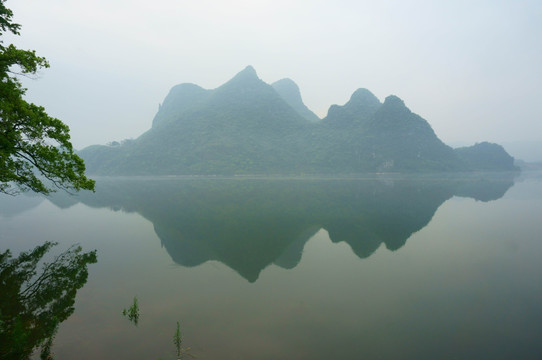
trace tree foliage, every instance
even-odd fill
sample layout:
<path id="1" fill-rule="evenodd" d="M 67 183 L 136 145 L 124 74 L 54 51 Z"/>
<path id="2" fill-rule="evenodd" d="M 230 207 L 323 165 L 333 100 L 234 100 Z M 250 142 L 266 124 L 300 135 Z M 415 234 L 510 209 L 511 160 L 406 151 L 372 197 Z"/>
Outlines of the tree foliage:
<path id="1" fill-rule="evenodd" d="M 20 50 L 12 44 L 6 46 L 0 38 L 0 192 L 13 194 L 23 191 L 31 190 L 40 193 L 47 194 L 57 188 L 69 190 L 94 189 L 94 181 L 85 177 L 85 166 L 83 160 L 75 154 L 70 139 L 68 126 L 58 119 L 49 116 L 43 107 L 28 102 L 23 99 L 26 91 L 17 76 L 34 76 L 40 68 L 48 68 L 49 65 L 45 58 L 37 56 L 34 50 Z M 13 11 L 5 7 L 5 0 L 0 0 L 0 36 L 7 32 L 19 35 L 20 25 L 12 22 Z"/>

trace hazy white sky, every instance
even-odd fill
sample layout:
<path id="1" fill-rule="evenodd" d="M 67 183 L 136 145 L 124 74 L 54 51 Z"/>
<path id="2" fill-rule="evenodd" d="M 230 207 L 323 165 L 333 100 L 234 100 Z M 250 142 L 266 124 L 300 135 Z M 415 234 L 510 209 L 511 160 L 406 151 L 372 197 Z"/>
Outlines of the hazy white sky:
<path id="1" fill-rule="evenodd" d="M 428 120 L 439 137 L 448 144 L 456 142 L 542 140 L 542 1 L 458 0 L 423 1 L 305 0 L 145 0 L 8 0 L 6 5 L 14 11 L 14 20 L 22 25 L 21 36 L 5 39 L 22 48 L 33 49 L 50 61 L 51 68 L 42 71 L 38 80 L 25 80 L 28 98 L 70 126 L 74 146 L 79 149 L 89 145 L 137 137 L 150 128 L 154 114 L 172 86 L 187 81 L 209 89 L 216 88 L 247 66 L 253 65 L 260 78 L 269 83 L 288 76 L 299 85 L 305 104 L 323 118 L 331 104 L 344 104 L 356 89 L 362 87 L 369 89 L 382 101 L 390 94 L 400 96 L 411 110 Z"/>

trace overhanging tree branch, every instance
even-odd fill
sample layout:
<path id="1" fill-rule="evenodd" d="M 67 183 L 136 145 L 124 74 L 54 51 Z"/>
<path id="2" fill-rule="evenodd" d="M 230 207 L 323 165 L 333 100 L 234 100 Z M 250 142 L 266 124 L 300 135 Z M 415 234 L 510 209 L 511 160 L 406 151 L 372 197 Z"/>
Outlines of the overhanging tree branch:
<path id="1" fill-rule="evenodd" d="M 45 194 L 59 189 L 70 190 L 94 190 L 94 180 L 86 178 L 84 162 L 74 153 L 70 138 L 68 126 L 47 114 L 44 108 L 25 101 L 23 97 L 26 91 L 16 76 L 32 77 L 42 68 L 48 68 L 49 64 L 45 58 L 37 56 L 34 50 L 20 50 L 12 44 L 5 46 L 0 39 L 0 193 L 12 194 L 29 190 Z M 19 36 L 20 25 L 12 23 L 13 12 L 5 7 L 5 0 L 0 0 L 0 36 L 7 31 Z M 58 147 L 47 145 L 49 143 L 57 143 Z M 12 67 L 17 67 L 21 71 L 15 71 Z"/>

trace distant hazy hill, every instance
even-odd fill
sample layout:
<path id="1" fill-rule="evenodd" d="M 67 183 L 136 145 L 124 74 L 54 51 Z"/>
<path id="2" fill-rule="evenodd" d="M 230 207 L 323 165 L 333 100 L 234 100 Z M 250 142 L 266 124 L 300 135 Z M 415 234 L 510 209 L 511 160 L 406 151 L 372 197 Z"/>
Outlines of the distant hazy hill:
<path id="1" fill-rule="evenodd" d="M 507 153 L 501 145 L 485 142 L 481 142 L 469 147 L 463 147 L 455 149 L 458 156 L 466 165 L 469 170 L 490 170 L 502 168 L 505 169 L 514 167 L 514 158 Z"/>
<path id="2" fill-rule="evenodd" d="M 152 128 L 135 140 L 112 146 L 91 146 L 80 151 L 90 174 L 125 175 L 213 174 L 281 174 L 326 173 L 394 172 L 493 170 L 515 170 L 511 157 L 498 145 L 485 143 L 468 148 L 454 150 L 440 141 L 426 121 L 410 111 L 399 97 L 389 95 L 382 104 L 369 90 L 359 89 L 353 94 L 349 102 L 342 106 L 331 105 L 327 117 L 321 120 L 304 105 L 297 85 L 291 79 L 284 79 L 270 85 L 259 79 L 254 69 L 249 66 L 223 85 L 213 90 L 207 90 L 193 84 L 183 84 L 173 87 L 165 99 L 153 121 Z"/>
<path id="3" fill-rule="evenodd" d="M 315 114 L 303 103 L 299 88 L 295 82 L 290 79 L 286 78 L 278 81 L 272 84 L 272 86 L 283 99 L 297 112 L 306 119 L 313 122 L 317 122 L 321 119 Z"/>

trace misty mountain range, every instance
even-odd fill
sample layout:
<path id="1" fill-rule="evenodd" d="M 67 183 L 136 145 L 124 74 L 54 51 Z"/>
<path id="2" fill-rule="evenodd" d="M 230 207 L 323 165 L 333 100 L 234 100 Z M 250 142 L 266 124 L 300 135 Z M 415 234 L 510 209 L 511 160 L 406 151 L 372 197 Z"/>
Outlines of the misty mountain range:
<path id="1" fill-rule="evenodd" d="M 483 142 L 469 147 L 453 149 L 440 140 L 426 120 L 411 112 L 400 98 L 390 95 L 382 103 L 367 89 L 357 89 L 345 105 L 332 105 L 324 119 L 320 119 L 304 105 L 297 85 L 290 79 L 280 80 L 270 85 L 259 79 L 254 69 L 249 66 L 218 88 L 209 91 L 194 84 L 180 84 L 171 89 L 153 120 L 151 129 L 134 140 L 108 145 L 93 145 L 80 151 L 90 174 L 109 175 L 222 175 L 245 174 L 347 174 L 369 172 L 420 172 L 443 171 L 501 171 L 516 170 L 513 159 L 500 145 Z"/>

